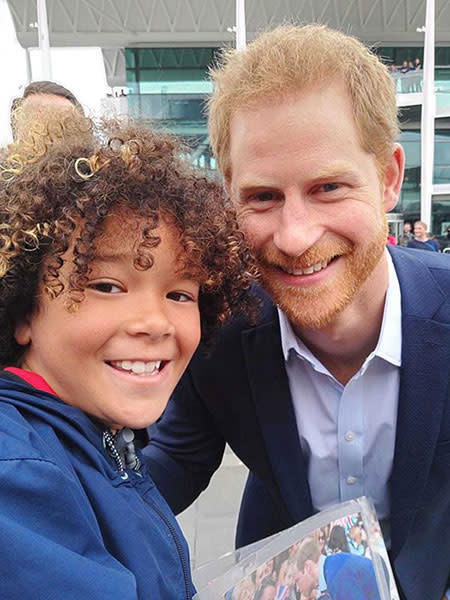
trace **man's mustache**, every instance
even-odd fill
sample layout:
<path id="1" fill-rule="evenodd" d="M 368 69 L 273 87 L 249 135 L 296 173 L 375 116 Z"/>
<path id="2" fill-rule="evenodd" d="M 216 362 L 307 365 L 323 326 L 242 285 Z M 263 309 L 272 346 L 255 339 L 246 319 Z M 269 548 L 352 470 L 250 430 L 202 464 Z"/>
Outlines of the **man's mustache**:
<path id="1" fill-rule="evenodd" d="M 272 244 L 261 249 L 256 254 L 256 259 L 261 267 L 277 267 L 290 271 L 304 269 L 321 262 L 329 262 L 336 257 L 353 252 L 354 247 L 352 243 L 347 240 L 332 240 L 334 241 L 320 243 L 315 245 L 296 257 L 291 257 L 286 255 L 280 251 Z"/>

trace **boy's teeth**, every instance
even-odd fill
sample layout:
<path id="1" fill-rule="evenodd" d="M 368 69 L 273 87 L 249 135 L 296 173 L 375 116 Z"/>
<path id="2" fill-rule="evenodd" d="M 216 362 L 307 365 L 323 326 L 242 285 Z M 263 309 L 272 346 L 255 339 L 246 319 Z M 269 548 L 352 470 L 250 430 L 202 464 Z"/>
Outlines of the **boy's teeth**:
<path id="1" fill-rule="evenodd" d="M 145 375 L 154 374 L 158 372 L 160 368 L 161 361 L 151 361 L 147 362 L 141 361 L 136 361 L 125 360 L 121 361 L 112 361 L 111 364 L 113 366 L 123 370 L 130 371 L 137 375 Z"/>

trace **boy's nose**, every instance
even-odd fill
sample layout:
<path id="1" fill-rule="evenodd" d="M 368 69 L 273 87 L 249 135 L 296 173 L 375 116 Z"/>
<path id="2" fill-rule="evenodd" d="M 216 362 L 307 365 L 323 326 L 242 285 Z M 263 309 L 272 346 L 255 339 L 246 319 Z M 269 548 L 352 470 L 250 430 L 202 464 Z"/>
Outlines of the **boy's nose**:
<path id="1" fill-rule="evenodd" d="M 139 335 L 147 336 L 152 339 L 157 340 L 161 338 L 174 335 L 175 331 L 175 327 L 162 308 L 151 305 L 146 306 L 142 306 L 135 312 L 128 315 L 126 327 L 127 333 L 134 336 Z"/>

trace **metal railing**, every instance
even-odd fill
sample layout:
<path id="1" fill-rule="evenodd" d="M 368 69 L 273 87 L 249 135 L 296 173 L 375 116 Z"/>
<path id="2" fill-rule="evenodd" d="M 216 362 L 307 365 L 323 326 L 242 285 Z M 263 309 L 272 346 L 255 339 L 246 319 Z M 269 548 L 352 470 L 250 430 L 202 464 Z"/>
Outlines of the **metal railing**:
<path id="1" fill-rule="evenodd" d="M 391 72 L 391 75 L 395 82 L 396 86 L 396 93 L 417 93 L 422 92 L 423 78 L 423 72 L 420 70 L 415 70 L 404 73 L 398 72 Z"/>

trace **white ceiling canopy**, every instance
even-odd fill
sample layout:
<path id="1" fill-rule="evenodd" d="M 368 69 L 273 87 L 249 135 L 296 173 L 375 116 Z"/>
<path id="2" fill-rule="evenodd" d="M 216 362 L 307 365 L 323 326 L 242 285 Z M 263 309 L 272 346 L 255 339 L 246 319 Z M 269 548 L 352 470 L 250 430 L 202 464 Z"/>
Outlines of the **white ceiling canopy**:
<path id="1" fill-rule="evenodd" d="M 49 24 L 51 46 L 99 46 L 112 48 L 146 46 L 216 46 L 233 41 L 233 34 L 227 30 L 235 25 L 235 0 L 46 0 Z M 369 43 L 379 42 L 385 45 L 423 45 L 423 33 L 417 32 L 417 28 L 423 27 L 425 19 L 425 0 L 246 0 L 247 39 L 251 39 L 257 32 L 288 20 L 298 23 L 305 22 L 320 22 L 348 32 Z M 38 46 L 36 0 L 8 0 L 19 41 L 24 47 Z M 450 0 L 436 0 L 436 45 L 450 45 Z"/>

